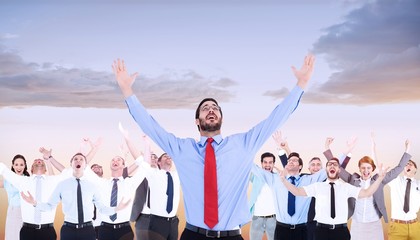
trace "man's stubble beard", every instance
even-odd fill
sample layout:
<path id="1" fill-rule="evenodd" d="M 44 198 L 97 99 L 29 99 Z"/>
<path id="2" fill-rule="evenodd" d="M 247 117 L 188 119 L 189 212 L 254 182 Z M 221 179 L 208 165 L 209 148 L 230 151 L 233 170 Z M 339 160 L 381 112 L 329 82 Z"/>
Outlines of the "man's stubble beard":
<path id="1" fill-rule="evenodd" d="M 200 119 L 200 127 L 201 131 L 210 132 L 219 131 L 221 129 L 222 121 L 220 120 L 219 122 L 212 124 L 207 124 L 206 125 L 205 120 Z"/>

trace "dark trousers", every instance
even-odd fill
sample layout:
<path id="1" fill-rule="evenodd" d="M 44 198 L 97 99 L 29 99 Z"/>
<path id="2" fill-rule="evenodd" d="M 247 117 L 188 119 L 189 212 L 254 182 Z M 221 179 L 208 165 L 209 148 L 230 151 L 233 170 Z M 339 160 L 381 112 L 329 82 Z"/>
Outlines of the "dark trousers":
<path id="1" fill-rule="evenodd" d="M 131 240 L 134 238 L 134 234 L 131 228 L 131 226 L 127 226 L 116 229 L 110 226 L 109 226 L 104 225 L 99 228 L 98 235 L 98 240 Z"/>
<path id="2" fill-rule="evenodd" d="M 278 224 L 276 224 L 276 227 L 274 237 L 275 240 L 307 240 L 307 229 L 306 225 L 300 226 L 293 229 L 292 229 L 289 227 L 285 227 Z"/>
<path id="3" fill-rule="evenodd" d="M 93 226 L 88 226 L 81 228 L 77 229 L 69 226 L 64 226 L 64 224 L 61 228 L 60 233 L 60 239 L 63 240 L 96 240 L 96 236 L 95 231 Z"/>
<path id="4" fill-rule="evenodd" d="M 186 229 L 185 228 L 181 236 L 180 240 L 214 240 L 215 238 L 206 237 L 205 235 Z M 219 238 L 219 239 L 228 240 L 243 240 L 242 236 L 240 235 L 236 236 Z"/>
<path id="5" fill-rule="evenodd" d="M 315 233 L 315 237 L 316 239 L 329 240 L 350 240 L 350 235 L 349 231 L 347 227 L 341 228 L 331 229 L 319 227 L 317 225 Z"/>
<path id="6" fill-rule="evenodd" d="M 318 222 L 315 221 L 311 221 L 307 223 L 307 239 L 310 240 L 314 240 L 316 239 L 315 236 L 316 223 Z"/>
<path id="7" fill-rule="evenodd" d="M 149 237 L 148 239 L 156 239 L 161 240 L 159 239 L 168 240 L 178 240 L 178 228 L 179 220 L 177 217 L 173 218 L 170 219 L 153 215 L 151 215 L 150 218 L 149 233 L 148 231 Z"/>
<path id="8" fill-rule="evenodd" d="M 31 240 L 35 239 L 50 240 L 56 240 L 57 238 L 57 236 L 54 227 L 45 228 L 41 229 L 37 229 L 23 226 L 20 231 L 20 240 Z"/>
<path id="9" fill-rule="evenodd" d="M 137 220 L 135 224 L 136 240 L 147 240 L 149 237 L 150 216 L 149 214 L 148 214 L 140 214 L 140 216 Z"/>

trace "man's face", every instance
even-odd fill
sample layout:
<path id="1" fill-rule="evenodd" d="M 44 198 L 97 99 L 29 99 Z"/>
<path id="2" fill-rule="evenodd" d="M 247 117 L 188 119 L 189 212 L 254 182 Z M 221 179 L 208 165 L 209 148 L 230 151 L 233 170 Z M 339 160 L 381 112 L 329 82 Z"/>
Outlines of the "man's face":
<path id="1" fill-rule="evenodd" d="M 271 172 L 273 169 L 274 165 L 274 161 L 273 157 L 264 157 L 262 160 L 261 165 L 264 170 Z"/>
<path id="2" fill-rule="evenodd" d="M 297 172 L 295 171 L 299 172 L 302 167 L 299 163 L 299 158 L 295 156 L 293 156 L 289 158 L 286 166 L 285 167 L 288 172 Z"/>
<path id="3" fill-rule="evenodd" d="M 334 160 L 331 160 L 327 162 L 327 164 L 326 169 L 328 178 L 334 180 L 339 178 L 339 174 L 340 170 L 339 164 L 338 162 Z"/>
<path id="4" fill-rule="evenodd" d="M 125 166 L 124 159 L 120 158 L 122 157 L 116 156 L 111 160 L 110 165 L 111 170 L 119 170 L 124 168 Z"/>
<path id="5" fill-rule="evenodd" d="M 32 165 L 31 171 L 32 172 L 30 173 L 37 174 L 41 175 L 46 173 L 46 166 L 44 161 L 40 159 L 35 159 Z"/>
<path id="6" fill-rule="evenodd" d="M 404 170 L 404 174 L 406 177 L 413 178 L 415 175 L 417 170 L 413 163 L 410 160 L 405 167 Z"/>
<path id="7" fill-rule="evenodd" d="M 86 165 L 86 159 L 81 155 L 75 155 L 71 160 L 71 165 L 73 169 L 73 170 L 78 171 L 83 171 L 85 169 Z"/>
<path id="8" fill-rule="evenodd" d="M 166 169 L 165 165 L 166 166 L 170 168 L 172 165 L 172 159 L 169 155 L 165 154 L 161 156 L 160 162 L 158 162 L 159 166 L 163 169 Z"/>
<path id="9" fill-rule="evenodd" d="M 317 172 L 321 169 L 322 169 L 322 165 L 321 160 L 317 159 L 313 159 L 309 164 L 309 167 L 308 168 L 311 174 L 313 174 Z"/>
<path id="10" fill-rule="evenodd" d="M 93 165 L 91 168 L 92 170 L 97 176 L 102 177 L 103 175 L 103 170 L 102 166 L 95 164 L 97 165 Z"/>
<path id="11" fill-rule="evenodd" d="M 158 164 L 158 158 L 156 154 L 151 154 L 151 160 L 150 164 L 152 168 L 157 168 Z"/>
<path id="12" fill-rule="evenodd" d="M 199 115 L 199 119 L 196 119 L 196 124 L 199 125 L 201 131 L 204 131 L 211 132 L 220 130 L 222 122 L 221 112 L 220 111 L 220 107 L 216 105 L 217 104 L 212 101 L 206 101 L 200 106 Z"/>

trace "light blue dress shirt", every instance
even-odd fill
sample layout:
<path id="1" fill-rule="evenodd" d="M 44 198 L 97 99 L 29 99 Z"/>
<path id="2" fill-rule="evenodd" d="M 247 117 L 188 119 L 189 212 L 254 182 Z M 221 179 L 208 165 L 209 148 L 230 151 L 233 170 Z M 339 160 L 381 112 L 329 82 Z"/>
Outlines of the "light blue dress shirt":
<path id="1" fill-rule="evenodd" d="M 276 205 L 276 220 L 282 223 L 295 225 L 297 224 L 306 223 L 311 199 L 310 197 L 296 197 L 295 206 L 296 211 L 294 215 L 290 216 L 287 211 L 288 207 L 288 190 L 281 181 L 280 177 L 278 173 L 272 173 L 259 168 L 256 164 L 251 171 L 258 176 L 264 178 L 267 184 L 273 189 L 275 197 Z M 295 185 L 298 187 L 306 186 L 316 182 L 320 182 L 324 181 L 327 177 L 326 171 L 322 169 L 316 173 L 312 174 L 306 174 L 296 175 Z"/>
<path id="2" fill-rule="evenodd" d="M 249 221 L 251 217 L 247 201 L 247 192 L 249 175 L 253 164 L 253 159 L 256 153 L 277 128 L 283 124 L 298 106 L 303 90 L 297 85 L 291 92 L 273 111 L 267 118 L 245 133 L 235 134 L 224 138 L 220 135 L 214 136 L 212 145 L 215 151 L 217 168 L 219 222 L 212 230 L 231 230 Z M 198 143 L 192 138 L 178 138 L 161 127 L 134 95 L 125 99 L 132 116 L 143 131 L 147 135 L 159 146 L 171 156 L 176 165 L 180 179 L 184 200 L 186 222 L 199 227 L 209 229 L 204 222 L 204 161 L 206 142 L 207 137 L 202 137 Z"/>
<path id="3" fill-rule="evenodd" d="M 8 197 L 8 202 L 9 206 L 13 206 L 16 207 L 20 206 L 20 194 L 19 190 L 6 180 L 3 181 L 4 185 L 4 189 L 6 190 Z"/>

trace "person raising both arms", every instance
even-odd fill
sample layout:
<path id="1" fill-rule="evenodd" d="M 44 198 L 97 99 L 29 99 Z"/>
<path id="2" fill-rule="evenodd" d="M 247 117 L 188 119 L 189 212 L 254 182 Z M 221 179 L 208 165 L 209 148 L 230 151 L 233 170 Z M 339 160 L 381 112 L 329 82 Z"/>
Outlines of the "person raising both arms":
<path id="1" fill-rule="evenodd" d="M 221 127 L 223 120 L 222 109 L 214 98 L 205 98 L 198 104 L 195 114 L 195 122 L 201 137 L 198 142 L 192 138 L 178 138 L 161 127 L 149 113 L 133 93 L 132 86 L 138 73 L 129 75 L 124 61 L 119 59 L 115 61 L 112 67 L 119 86 L 124 96 L 131 115 L 145 134 L 151 138 L 158 146 L 172 158 L 177 167 L 183 193 L 186 222 L 186 227 L 181 236 L 182 240 L 192 239 L 196 240 L 223 237 L 230 240 L 243 239 L 240 232 L 240 227 L 252 218 L 248 208 L 247 197 L 248 179 L 253 163 L 253 157 L 274 131 L 284 123 L 297 107 L 301 98 L 303 91 L 312 75 L 315 59 L 313 55 L 307 55 L 301 69 L 292 68 L 298 84 L 290 93 L 273 111 L 269 116 L 247 132 L 233 135 L 223 138 L 221 134 Z"/>

